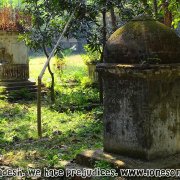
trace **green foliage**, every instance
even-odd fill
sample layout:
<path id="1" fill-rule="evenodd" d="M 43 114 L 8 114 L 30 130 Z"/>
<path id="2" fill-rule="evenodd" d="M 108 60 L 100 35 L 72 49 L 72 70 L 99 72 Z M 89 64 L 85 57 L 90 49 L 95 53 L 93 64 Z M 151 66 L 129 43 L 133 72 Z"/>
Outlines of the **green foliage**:
<path id="1" fill-rule="evenodd" d="M 22 5 L 22 0 L 10 0 L 12 1 L 6 0 L 1 0 L 0 3 L 0 7 L 6 6 L 10 6 L 15 7 Z"/>
<path id="2" fill-rule="evenodd" d="M 48 159 L 49 167 L 53 168 L 51 167 L 54 167 L 57 163 L 58 165 L 59 159 L 59 158 L 57 154 L 50 153 L 49 155 L 48 153 L 47 161 Z"/>
<path id="3" fill-rule="evenodd" d="M 85 45 L 84 48 L 84 49 L 86 53 L 81 55 L 82 58 L 85 64 L 95 64 L 100 61 L 101 53 L 100 52 L 96 50 L 97 51 L 92 50 L 90 46 L 89 45 Z"/>
<path id="4" fill-rule="evenodd" d="M 85 111 L 78 111 L 72 112 L 68 111 L 60 113 L 49 108 L 48 109 L 48 104 L 42 103 L 44 104 L 42 116 L 43 120 L 43 134 L 44 138 L 40 140 L 37 140 L 36 119 L 36 102 L 29 103 L 21 102 L 15 104 L 11 104 L 4 101 L 0 101 L 0 107 L 2 111 L 0 113 L 0 140 L 1 152 L 5 158 L 5 159 L 10 160 L 10 165 L 14 166 L 18 166 L 22 167 L 27 168 L 28 164 L 33 164 L 37 167 L 41 167 L 48 166 L 53 167 L 58 165 L 60 160 L 70 160 L 74 158 L 76 154 L 88 148 L 98 148 L 102 147 L 102 122 L 97 120 L 97 116 L 96 111 L 103 111 L 99 109 L 92 109 L 94 110 L 89 112 Z"/>
<path id="5" fill-rule="evenodd" d="M 66 64 L 66 60 L 68 56 L 69 56 L 73 53 L 74 47 L 70 47 L 72 48 L 69 48 L 57 51 L 55 57 L 55 65 L 54 63 L 55 67 L 55 70 L 59 76 L 60 77 L 62 77 L 63 70 Z"/>
<path id="6" fill-rule="evenodd" d="M 100 167 L 98 168 L 105 169 L 111 169 L 112 167 L 110 163 L 104 160 L 98 160 L 100 161 L 96 161 L 94 167 L 96 168 Z"/>
<path id="7" fill-rule="evenodd" d="M 4 94 L 6 92 L 6 88 L 2 87 L 0 87 L 0 94 Z"/>
<path id="8" fill-rule="evenodd" d="M 33 19 L 32 30 L 24 35 L 23 38 L 26 41 L 27 45 L 36 50 L 42 49 L 45 47 L 50 49 L 54 46 L 54 41 L 61 34 L 69 16 L 73 11 L 77 7 L 74 17 L 65 35 L 65 36 L 69 38 L 73 37 L 78 39 L 82 38 L 86 39 L 90 49 L 97 52 L 102 53 L 103 42 L 105 41 L 103 33 L 104 29 L 102 21 L 102 13 L 105 9 L 108 17 L 112 9 L 114 10 L 117 21 L 117 27 L 130 20 L 136 16 L 142 14 L 148 14 L 152 16 L 156 14 L 154 8 L 154 4 L 155 0 L 130 0 L 111 0 L 107 1 L 103 0 L 73 1 L 59 0 L 60 1 L 54 0 L 50 1 L 40 0 L 25 0 L 26 7 L 25 11 L 33 15 Z M 173 26 L 176 27 L 179 21 L 179 4 L 177 0 L 171 0 L 169 5 L 169 9 L 173 15 Z M 157 8 L 158 12 L 157 16 L 161 18 L 165 15 L 162 7 L 162 2 L 165 0 L 159 0 Z M 107 34 L 107 40 L 114 30 L 110 24 L 108 19 L 106 28 Z M 85 61 L 88 61 L 88 56 L 86 57 L 84 56 Z M 62 49 L 58 46 L 58 50 Z"/>
<path id="9" fill-rule="evenodd" d="M 32 27 L 31 31 L 21 36 L 21 38 L 25 40 L 26 43 L 30 48 L 35 50 L 36 51 L 43 49 L 45 52 L 47 48 L 52 48 L 53 41 L 53 37 L 54 39 L 56 35 L 58 36 L 62 29 L 62 22 L 58 20 L 58 16 L 56 16 L 56 14 L 52 12 L 49 12 L 47 8 L 48 5 L 49 4 L 43 1 L 34 1 L 30 2 L 25 0 L 26 5 L 25 9 L 25 13 L 33 14 L 32 15 Z M 43 7 L 44 5 L 44 9 Z"/>
<path id="10" fill-rule="evenodd" d="M 112 169 L 112 167 L 110 163 L 104 160 L 98 160 L 100 161 L 96 161 L 94 166 L 95 168 L 106 169 L 110 169 L 108 170 Z M 108 180 L 113 179 L 115 178 L 109 177 L 102 177 L 99 179 L 104 180 Z"/>
<path id="11" fill-rule="evenodd" d="M 8 96 L 10 99 L 15 100 L 22 98 L 22 99 L 29 100 L 33 98 L 34 97 L 32 93 L 26 88 L 22 88 L 22 89 L 15 91 L 11 91 Z"/>
<path id="12" fill-rule="evenodd" d="M 84 88 L 88 88 L 93 87 L 93 83 L 94 84 L 92 80 L 88 77 L 84 77 L 81 81 L 81 86 Z"/>
<path id="13" fill-rule="evenodd" d="M 61 35 L 68 20 L 70 15 L 73 13 L 76 7 L 76 11 L 71 24 L 70 25 L 68 29 L 68 32 L 65 33 L 65 37 L 71 38 L 72 37 L 76 37 L 80 35 L 80 32 L 84 31 L 84 24 L 81 22 L 83 21 L 87 18 L 89 18 L 87 14 L 82 13 L 86 8 L 84 3 L 80 1 L 74 1 L 58 0 L 60 1 L 54 0 L 50 1 L 42 0 L 35 0 L 31 1 L 27 0 L 24 0 L 25 5 L 24 12 L 32 14 L 32 27 L 31 31 L 23 35 L 21 38 L 25 40 L 27 45 L 34 50 L 45 49 L 47 50 L 48 48 L 52 49 L 58 37 Z M 57 49 L 57 51 L 63 50 L 62 49 L 60 45 Z"/>
<path id="14" fill-rule="evenodd" d="M 83 77 L 87 77 L 85 66 L 79 56 L 70 56 L 67 60 L 65 69 L 62 76 L 64 78 L 59 81 L 57 73 L 55 75 L 57 83 L 55 87 L 57 95 L 57 103 L 52 107 L 49 102 L 49 97 L 47 94 L 42 100 L 42 118 L 43 138 L 38 141 L 37 132 L 37 108 L 35 100 L 29 101 L 16 101 L 16 103 L 10 103 L 0 99 L 0 145 L 1 149 L 0 152 L 6 161 L 10 162 L 9 166 L 23 167 L 26 168 L 30 166 L 41 168 L 46 167 L 62 167 L 62 161 L 67 160 L 72 160 L 77 154 L 89 148 L 95 149 L 98 148 L 102 148 L 102 108 L 98 106 L 95 107 L 91 106 L 94 102 L 98 100 L 98 90 L 90 87 L 86 88 L 81 85 Z M 37 74 L 46 58 L 39 58 L 39 60 L 36 58 L 30 60 L 31 78 L 36 78 Z M 74 86 L 69 86 L 71 83 L 71 78 L 75 75 L 79 82 Z M 49 74 L 46 74 L 42 82 L 46 84 Z"/>
<path id="15" fill-rule="evenodd" d="M 58 111 L 61 112 L 69 110 L 75 111 L 73 110 L 78 109 L 84 109 L 84 106 L 87 106 L 92 103 L 97 103 L 98 99 L 98 90 L 96 89 L 88 88 L 84 88 L 81 86 L 76 86 L 78 87 L 68 88 L 64 89 L 64 88 L 59 89 L 58 92 L 56 91 L 57 94 L 55 95 L 59 98 L 56 98 L 56 102 L 53 106 L 53 110 L 54 109 Z"/>
<path id="16" fill-rule="evenodd" d="M 168 9 L 172 12 L 173 20 L 172 24 L 174 28 L 177 28 L 179 23 L 180 23 L 180 4 L 178 0 L 171 0 L 169 5 L 168 8 Z"/>

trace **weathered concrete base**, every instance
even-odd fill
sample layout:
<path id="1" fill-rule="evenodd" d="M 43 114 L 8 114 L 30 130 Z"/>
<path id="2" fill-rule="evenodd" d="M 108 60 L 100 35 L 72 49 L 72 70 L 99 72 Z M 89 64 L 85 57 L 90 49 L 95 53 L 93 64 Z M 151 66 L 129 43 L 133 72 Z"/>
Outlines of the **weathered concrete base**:
<path id="1" fill-rule="evenodd" d="M 138 158 L 145 160 L 151 160 L 165 157 L 180 153 L 180 77 L 180 64 L 161 64 L 153 65 L 109 64 L 98 64 L 97 70 L 102 74 L 104 90 L 104 150 L 107 152 L 124 155 L 129 157 Z"/>
<path id="2" fill-rule="evenodd" d="M 107 153 L 102 150 L 88 150 L 76 156 L 76 163 L 82 166 L 89 167 L 93 168 L 96 161 L 101 160 L 108 162 L 114 167 L 118 169 L 179 169 L 180 167 L 180 154 L 172 155 L 174 156 L 169 156 L 165 158 L 148 161 L 132 158 L 120 155 L 109 153 Z"/>

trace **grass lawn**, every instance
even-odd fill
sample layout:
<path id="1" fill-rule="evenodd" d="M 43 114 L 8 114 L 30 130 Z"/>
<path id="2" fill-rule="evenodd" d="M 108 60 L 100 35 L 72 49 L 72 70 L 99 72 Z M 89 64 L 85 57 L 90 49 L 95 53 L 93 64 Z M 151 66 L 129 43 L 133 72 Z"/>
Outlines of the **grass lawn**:
<path id="1" fill-rule="evenodd" d="M 85 109 L 83 107 L 98 101 L 98 90 L 90 86 L 86 86 L 87 76 L 87 70 L 79 55 L 74 55 L 66 59 L 65 66 L 62 74 L 55 67 L 55 58 L 51 64 L 55 73 L 56 84 L 55 88 L 56 92 L 56 103 L 52 105 L 50 102 L 48 94 L 44 96 L 42 104 L 42 116 L 43 138 L 39 140 L 37 136 L 36 119 L 36 100 L 23 100 L 11 103 L 4 100 L 0 100 L 0 165 L 5 165 L 24 168 L 31 167 L 39 167 L 39 168 L 47 166 L 56 167 L 63 167 L 62 161 L 66 160 L 70 160 L 74 158 L 76 154 L 86 149 L 102 148 L 102 108 L 100 107 Z M 46 59 L 43 57 L 30 57 L 30 78 L 37 80 L 37 77 L 41 70 Z M 47 87 L 50 85 L 50 76 L 46 71 L 43 81 Z M 67 85 L 71 82 L 76 82 L 76 85 L 72 86 Z M 66 83 L 66 87 L 62 85 Z"/>

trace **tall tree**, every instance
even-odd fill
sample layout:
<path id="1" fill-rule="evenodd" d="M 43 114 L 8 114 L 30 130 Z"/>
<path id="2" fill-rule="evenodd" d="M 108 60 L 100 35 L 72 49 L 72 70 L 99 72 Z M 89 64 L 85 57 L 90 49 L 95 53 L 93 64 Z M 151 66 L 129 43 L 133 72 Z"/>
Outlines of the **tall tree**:
<path id="1" fill-rule="evenodd" d="M 162 5 L 164 12 L 164 24 L 169 27 L 171 27 L 173 19 L 172 20 L 173 16 L 172 18 L 172 13 L 169 9 L 169 1 L 167 0 L 163 0 Z"/>
<path id="2" fill-rule="evenodd" d="M 46 1 L 48 0 L 24 0 L 25 6 L 25 13 L 32 14 L 32 26 L 31 30 L 23 35 L 22 36 L 28 46 L 36 51 L 42 49 L 48 60 L 49 56 L 49 50 L 52 49 L 57 39 L 61 34 L 70 15 L 76 8 L 75 17 L 68 30 L 64 35 L 67 37 L 77 37 L 81 32 L 85 31 L 83 21 L 85 21 L 84 18 L 90 18 L 86 14 L 87 8 L 84 3 L 79 0 L 75 1 L 57 0 Z M 52 81 L 51 84 L 51 99 L 53 103 L 55 101 L 54 88 L 54 75 L 51 69 L 50 64 L 48 64 L 48 70 L 51 76 Z M 58 45 L 56 52 L 57 52 L 62 48 Z M 88 22 L 90 21 L 92 20 L 88 20 Z"/>
<path id="3" fill-rule="evenodd" d="M 153 1 L 154 15 L 157 20 L 158 12 L 158 7 L 157 0 L 153 0 Z"/>
<path id="4" fill-rule="evenodd" d="M 117 26 L 116 15 L 114 11 L 114 7 L 111 7 L 110 11 L 111 17 L 112 29 L 114 32 L 117 28 Z"/>

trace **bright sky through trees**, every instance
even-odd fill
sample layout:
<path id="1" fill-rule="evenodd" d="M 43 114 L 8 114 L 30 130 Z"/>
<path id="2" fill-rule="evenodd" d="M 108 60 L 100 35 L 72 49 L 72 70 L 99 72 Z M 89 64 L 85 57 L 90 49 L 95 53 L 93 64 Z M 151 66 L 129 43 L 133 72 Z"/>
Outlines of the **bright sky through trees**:
<path id="1" fill-rule="evenodd" d="M 0 5 L 1 6 L 5 6 L 9 5 L 14 7 L 19 6 L 21 5 L 22 1 L 23 0 L 1 0 Z"/>

